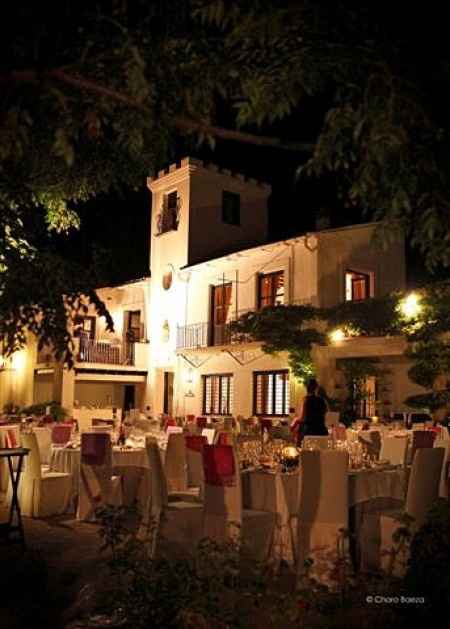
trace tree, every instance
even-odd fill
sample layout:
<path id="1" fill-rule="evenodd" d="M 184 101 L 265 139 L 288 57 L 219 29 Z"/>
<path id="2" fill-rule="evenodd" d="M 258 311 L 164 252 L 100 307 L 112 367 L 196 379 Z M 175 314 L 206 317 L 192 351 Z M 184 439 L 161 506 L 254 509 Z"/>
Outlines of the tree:
<path id="1" fill-rule="evenodd" d="M 330 6 L 310 0 L 284 4 L 273 0 L 176 0 L 171 3 L 117 0 L 73 4 L 67 0 L 57 4 L 46 2 L 28 6 L 14 5 L 2 21 L 0 149 L 0 337 L 10 352 L 23 341 L 24 327 L 32 327 L 42 343 L 51 341 L 61 356 L 67 349 L 67 303 L 78 309 L 82 292 L 94 301 L 95 270 L 77 272 L 57 259 L 47 232 L 65 232 L 78 226 L 77 204 L 103 192 L 140 186 L 146 176 L 169 158 L 180 134 L 212 142 L 217 138 L 288 150 L 306 175 L 319 177 L 328 170 L 336 174 L 345 200 L 363 209 L 372 220 L 384 219 L 385 237 L 394 229 L 405 229 L 432 269 L 450 263 L 450 211 L 448 183 L 448 138 L 446 126 L 449 57 L 446 50 L 437 66 L 438 51 L 426 58 L 417 47 L 417 23 L 400 31 L 391 7 L 340 1 Z M 61 279 L 43 295 L 42 272 L 51 274 L 56 266 Z M 269 134 L 281 119 L 289 121 L 290 141 Z M 301 121 L 304 102 L 317 103 L 317 121 Z M 220 126 L 222 110 L 233 124 L 227 128 Z M 426 95 L 438 89 L 440 107 Z"/>

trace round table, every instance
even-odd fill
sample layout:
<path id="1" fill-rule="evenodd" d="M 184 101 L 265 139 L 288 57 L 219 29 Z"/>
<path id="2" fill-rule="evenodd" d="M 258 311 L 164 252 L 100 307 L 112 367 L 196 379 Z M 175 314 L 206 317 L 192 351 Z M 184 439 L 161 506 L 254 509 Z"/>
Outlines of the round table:
<path id="1" fill-rule="evenodd" d="M 276 516 L 276 528 L 273 547 L 274 560 L 278 561 L 282 559 L 290 563 L 294 562 L 292 532 L 290 524 L 290 519 L 298 514 L 299 497 L 301 486 L 299 472 L 286 473 L 258 470 L 244 470 L 242 474 L 243 508 L 273 512 Z M 349 516 L 350 526 L 357 539 L 362 519 L 365 513 L 388 506 L 397 505 L 404 500 L 406 475 L 404 468 L 376 469 L 349 470 L 348 478 L 349 498 Z"/>
<path id="2" fill-rule="evenodd" d="M 150 486 L 148 476 L 145 472 L 148 468 L 147 454 L 145 448 L 130 448 L 112 447 L 112 468 L 114 474 L 122 476 L 122 481 L 124 504 L 129 505 L 133 503 L 135 499 L 144 500 Z M 81 453 L 80 448 L 58 447 L 53 445 L 51 449 L 50 462 L 50 471 L 70 473 L 72 481 L 72 505 L 74 506 L 78 496 Z"/>

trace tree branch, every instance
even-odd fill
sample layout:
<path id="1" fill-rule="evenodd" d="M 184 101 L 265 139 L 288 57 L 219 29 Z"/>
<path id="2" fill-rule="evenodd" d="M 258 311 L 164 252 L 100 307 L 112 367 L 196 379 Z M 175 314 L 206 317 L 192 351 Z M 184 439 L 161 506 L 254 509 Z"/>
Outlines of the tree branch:
<path id="1" fill-rule="evenodd" d="M 54 69 L 41 74 L 33 70 L 13 71 L 7 75 L 0 77 L 0 83 L 11 81 L 16 82 L 26 82 L 39 83 L 42 78 L 49 78 L 72 86 L 78 89 L 94 93 L 103 96 L 132 108 L 150 114 L 150 109 L 143 103 L 121 92 L 80 76 L 69 74 L 64 69 Z M 315 144 L 284 142 L 277 138 L 257 135 L 236 130 L 215 126 L 183 116 L 175 116 L 173 125 L 182 132 L 187 133 L 199 132 L 216 138 L 253 145 L 296 152 L 313 152 Z"/>

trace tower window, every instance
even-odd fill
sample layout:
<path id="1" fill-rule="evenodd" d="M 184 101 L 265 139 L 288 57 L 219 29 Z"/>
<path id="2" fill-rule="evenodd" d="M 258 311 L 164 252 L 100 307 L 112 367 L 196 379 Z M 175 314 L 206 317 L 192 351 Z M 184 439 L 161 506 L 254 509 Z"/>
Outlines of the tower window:
<path id="1" fill-rule="evenodd" d="M 370 276 L 368 273 L 364 273 L 348 270 L 345 274 L 345 301 L 358 301 L 370 298 Z"/>
<path id="2" fill-rule="evenodd" d="M 239 194 L 227 191 L 222 191 L 222 221 L 227 224 L 239 226 L 240 224 L 240 196 Z"/>

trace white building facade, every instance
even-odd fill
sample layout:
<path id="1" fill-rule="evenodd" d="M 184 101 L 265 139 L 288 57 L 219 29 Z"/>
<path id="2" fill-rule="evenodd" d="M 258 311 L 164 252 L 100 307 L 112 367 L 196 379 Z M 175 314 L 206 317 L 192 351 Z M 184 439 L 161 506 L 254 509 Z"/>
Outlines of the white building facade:
<path id="1" fill-rule="evenodd" d="M 150 277 L 118 287 L 98 291 L 113 316 L 116 331 L 109 333 L 94 313 L 80 319 L 76 328 L 77 358 L 74 370 L 67 370 L 28 346 L 21 374 L 0 372 L 0 404 L 12 401 L 22 405 L 56 398 L 69 410 L 82 407 L 109 408 L 138 408 L 152 415 L 243 415 L 285 416 L 300 403 L 304 390 L 289 372 L 287 355 L 268 356 L 256 342 L 234 343 L 228 324 L 245 312 L 275 305 L 302 304 L 328 308 L 341 302 L 376 297 L 405 288 L 404 242 L 395 239 L 384 250 L 375 244 L 373 224 L 320 231 L 273 243 L 267 243 L 267 202 L 271 187 L 187 157 L 148 182 L 152 195 Z M 380 357 L 390 374 L 381 391 L 375 382 L 367 383 L 373 394 L 372 406 L 361 411 L 370 416 L 376 412 L 375 402 L 390 404 L 390 410 L 406 410 L 403 399 L 422 390 L 408 380 L 403 338 L 352 338 L 312 350 L 319 380 L 331 398 L 342 396 L 342 375 L 339 369 L 339 358 Z"/>

